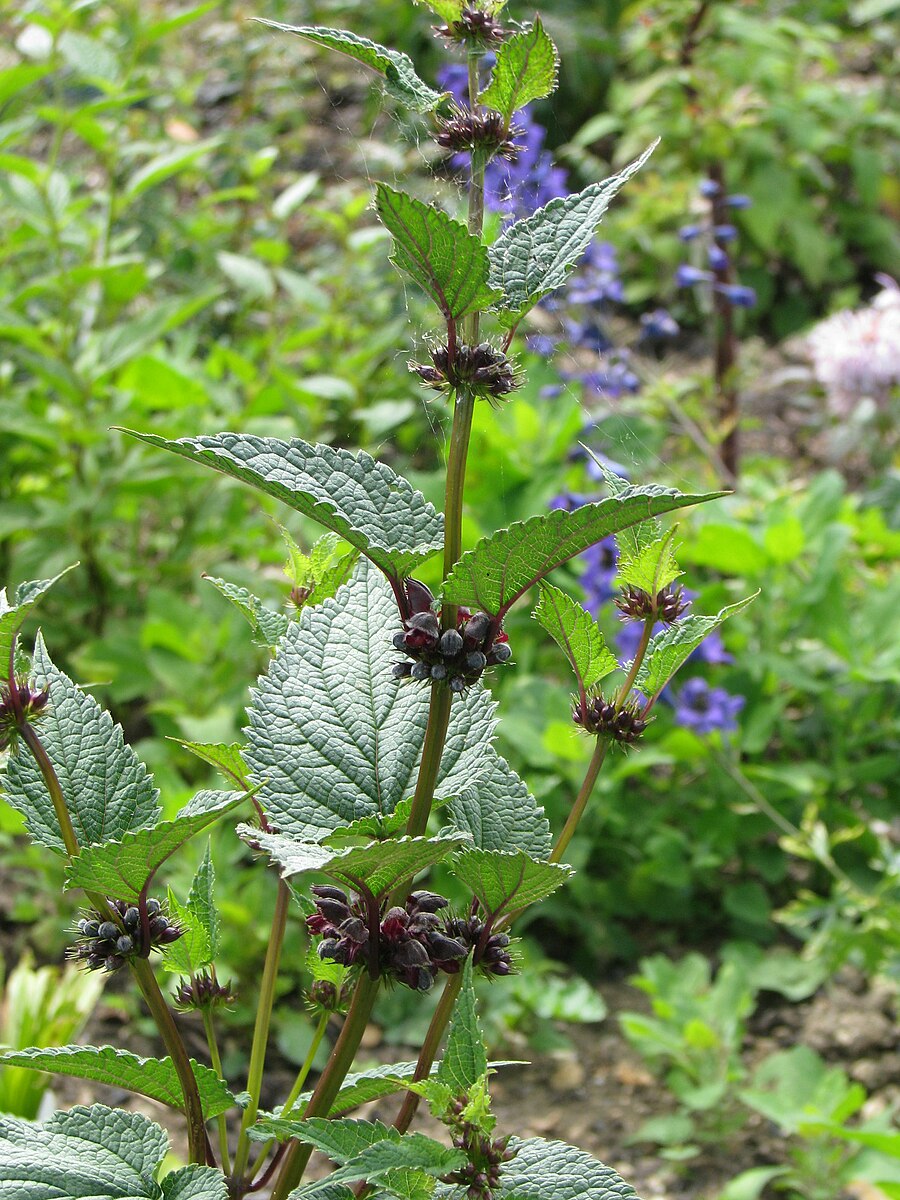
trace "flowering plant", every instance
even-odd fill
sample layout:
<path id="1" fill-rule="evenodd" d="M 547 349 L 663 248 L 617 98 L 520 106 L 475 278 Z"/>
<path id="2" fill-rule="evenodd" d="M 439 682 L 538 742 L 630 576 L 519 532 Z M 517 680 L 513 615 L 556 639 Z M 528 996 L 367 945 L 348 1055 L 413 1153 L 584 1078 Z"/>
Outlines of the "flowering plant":
<path id="1" fill-rule="evenodd" d="M 530 309 L 563 283 L 586 253 L 608 202 L 644 160 L 507 225 L 490 246 L 482 236 L 486 169 L 498 154 L 514 155 L 517 112 L 555 89 L 558 53 L 540 22 L 503 26 L 501 1 L 430 0 L 445 39 L 467 56 L 468 95 L 446 114 L 446 97 L 421 80 L 408 57 L 344 30 L 277 26 L 378 71 L 391 98 L 433 120 L 441 145 L 469 147 L 467 222 L 408 193 L 378 183 L 374 207 L 393 240 L 393 263 L 433 300 L 441 322 L 427 361 L 412 365 L 426 387 L 444 389 L 453 400 L 443 515 L 405 479 L 361 452 L 237 433 L 179 439 L 137 432 L 137 439 L 256 487 L 328 530 L 307 556 L 292 546 L 291 613 L 272 612 L 250 593 L 219 582 L 275 654 L 252 693 L 245 744 L 188 747 L 226 777 L 227 790 L 203 790 L 173 818 L 165 821 L 153 781 L 108 715 L 54 665 L 40 636 L 29 654 L 19 641 L 22 624 L 54 579 L 25 584 L 0 602 L 0 661 L 8 665 L 0 702 L 0 736 L 10 752 L 3 786 L 35 842 L 67 862 L 66 886 L 87 898 L 74 930 L 72 957 L 91 971 L 130 972 L 154 1019 L 167 1055 L 150 1059 L 109 1047 L 26 1048 L 0 1055 L 0 1062 L 114 1084 L 163 1102 L 185 1117 L 189 1164 L 159 1178 L 167 1141 L 162 1129 L 141 1114 L 97 1104 L 56 1114 L 42 1126 L 0 1120 L 0 1180 L 7 1194 L 153 1200 L 237 1200 L 270 1187 L 272 1199 L 373 1194 L 398 1198 L 581 1195 L 602 1198 L 631 1194 L 616 1173 L 564 1143 L 496 1135 L 489 1094 L 490 1066 L 476 1017 L 475 978 L 502 978 L 515 968 L 510 931 L 522 910 L 551 894 L 572 874 L 562 862 L 608 752 L 638 741 L 667 682 L 707 635 L 747 600 L 708 617 L 685 615 L 673 538 L 659 517 L 716 497 L 629 483 L 601 466 L 606 495 L 596 502 L 540 514 L 463 547 L 462 521 L 467 452 L 475 404 L 509 397 L 522 382 L 508 352 Z M 537 587 L 535 618 L 562 649 L 576 676 L 573 720 L 594 743 L 590 764 L 564 828 L 555 834 L 528 788 L 494 749 L 495 706 L 484 682 L 513 663 L 503 619 Z M 219 934 L 214 865 L 207 851 L 186 897 L 153 895 L 168 859 L 216 822 L 240 814 L 236 834 L 280 876 L 244 1091 L 236 1096 L 221 1072 L 215 1013 L 232 995 L 216 970 Z M 311 1052 L 283 1103 L 271 1113 L 259 1106 L 286 922 L 300 915 L 314 941 L 306 999 L 315 1025 Z M 546 578 L 556 567 L 615 535 L 621 608 L 642 627 L 635 653 L 622 670 L 589 613 Z M 351 1074 L 366 1025 L 385 983 L 427 992 L 441 980 L 442 993 L 417 1060 Z M 175 975 L 174 1005 L 202 1018 L 210 1062 L 192 1060 L 152 963 Z M 461 912 L 417 882 L 438 862 L 447 866 L 471 898 Z M 404 1097 L 391 1127 L 348 1116 L 360 1103 L 397 1093 Z M 346 1014 L 326 1065 L 311 1092 L 305 1089 L 315 1052 L 335 1014 Z M 447 1128 L 446 1142 L 408 1131 L 422 1098 Z M 415 577 L 420 564 L 440 554 L 444 565 L 438 597 Z M 302 1182 L 313 1148 L 336 1164 L 326 1181 Z M 497 55 L 488 81 L 478 65 L 487 47 Z"/>

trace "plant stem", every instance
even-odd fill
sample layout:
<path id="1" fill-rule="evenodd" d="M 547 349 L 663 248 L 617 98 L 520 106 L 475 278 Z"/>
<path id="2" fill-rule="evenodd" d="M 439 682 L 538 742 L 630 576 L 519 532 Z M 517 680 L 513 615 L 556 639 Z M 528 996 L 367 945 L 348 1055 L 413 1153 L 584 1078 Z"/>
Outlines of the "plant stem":
<path id="1" fill-rule="evenodd" d="M 645 620 L 642 636 L 627 676 L 616 696 L 616 707 L 620 708 L 627 700 L 644 659 L 652 634 L 653 625 L 656 621 L 655 613 Z"/>
<path id="2" fill-rule="evenodd" d="M 136 957 L 129 963 L 135 979 L 154 1020 L 176 1071 L 182 1089 L 187 1124 L 190 1162 L 205 1164 L 210 1157 L 198 1087 L 187 1053 L 171 1012 L 164 998 L 148 960 Z M 23 719 L 18 726 L 18 732 L 34 757 L 52 801 L 68 857 L 76 857 L 80 848 L 62 788 L 54 767 L 40 738 L 33 726 Z M 111 921 L 112 914 L 104 896 L 91 892 L 85 894 L 96 909 Z"/>
<path id="3" fill-rule="evenodd" d="M 448 977 L 440 1000 L 432 1018 L 416 1064 L 413 1080 L 418 1081 L 425 1079 L 429 1076 L 440 1046 L 443 1035 L 451 1017 L 462 986 L 463 976 L 462 971 Z M 417 1110 L 421 1097 L 412 1091 L 408 1091 L 401 1108 L 393 1123 L 394 1127 L 404 1134 L 408 1130 Z"/>
<path id="4" fill-rule="evenodd" d="M 327 1116 L 353 1063 L 367 1025 L 380 984 L 364 973 L 358 981 L 352 1002 L 342 1029 L 323 1073 L 304 1112 L 304 1117 Z M 299 1183 L 312 1151 L 311 1145 L 294 1141 L 287 1152 L 270 1200 L 284 1200 Z"/>
<path id="5" fill-rule="evenodd" d="M 603 764 L 609 743 L 606 738 L 597 737 L 594 750 L 585 777 L 563 829 L 549 856 L 549 862 L 559 862 L 568 846 L 583 815 L 595 783 Z"/>
<path id="6" fill-rule="evenodd" d="M 204 1006 L 200 1010 L 210 1056 L 211 1065 L 218 1075 L 223 1079 L 223 1072 L 211 1010 L 209 1006 Z M 223 1172 L 228 1175 L 231 1171 L 228 1147 L 227 1126 L 226 1116 L 223 1112 L 217 1119 L 221 1164 Z"/>
<path id="7" fill-rule="evenodd" d="M 251 1097 L 243 1115 L 235 1156 L 232 1177 L 236 1183 L 240 1183 L 246 1170 L 250 1146 L 247 1130 L 255 1123 L 257 1116 L 276 985 L 290 899 L 290 890 L 284 880 L 279 880 L 278 891 L 262 978 L 248 1072 L 247 1090 Z"/>
<path id="8" fill-rule="evenodd" d="M 282 1107 L 279 1115 L 282 1120 L 287 1118 L 291 1113 L 302 1091 L 327 1028 L 329 1013 L 323 1012 L 315 1031 L 310 1047 L 291 1090 Z M 259 1170 L 275 1143 L 274 1138 L 266 1142 L 249 1173 L 251 1179 L 256 1180 Z"/>
<path id="9" fill-rule="evenodd" d="M 714 375 L 719 419 L 725 431 L 720 448 L 720 455 L 727 474 L 727 481 L 732 484 L 737 480 L 739 469 L 739 400 L 736 380 L 738 345 L 735 333 L 733 307 L 726 294 L 716 288 L 713 294 L 715 327 L 714 334 Z M 726 201 L 724 171 L 721 162 L 715 161 L 709 165 L 708 176 L 720 186 L 711 201 L 711 215 L 713 227 L 729 224 L 730 216 Z M 734 274 L 729 255 L 719 268 L 714 269 L 717 285 L 728 286 L 734 282 Z"/>

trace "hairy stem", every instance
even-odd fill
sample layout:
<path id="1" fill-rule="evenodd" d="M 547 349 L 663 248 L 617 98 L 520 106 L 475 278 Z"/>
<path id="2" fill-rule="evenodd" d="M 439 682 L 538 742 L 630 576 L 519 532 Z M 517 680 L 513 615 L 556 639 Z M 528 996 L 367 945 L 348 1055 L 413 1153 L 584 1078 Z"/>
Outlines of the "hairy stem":
<path id="1" fill-rule="evenodd" d="M 460 970 L 457 974 L 448 977 L 440 1000 L 432 1018 L 416 1064 L 413 1080 L 418 1081 L 428 1078 L 439 1049 L 445 1031 L 451 1018 L 463 981 L 463 974 Z M 421 1097 L 412 1091 L 408 1091 L 398 1114 L 393 1123 L 394 1127 L 404 1134 L 408 1130 L 416 1113 Z"/>
<path id="2" fill-rule="evenodd" d="M 367 1025 L 380 984 L 364 973 L 358 981 L 349 1011 L 325 1069 L 304 1112 L 304 1117 L 327 1116 L 353 1063 Z M 299 1183 L 312 1151 L 311 1145 L 294 1141 L 286 1153 L 277 1182 L 272 1193 L 271 1200 L 284 1200 Z"/>
<path id="3" fill-rule="evenodd" d="M 656 621 L 656 617 L 654 613 L 645 620 L 642 636 L 627 676 L 616 696 L 616 707 L 620 708 L 627 700 L 644 659 L 652 634 L 653 627 Z"/>
<path id="4" fill-rule="evenodd" d="M 713 294 L 715 328 L 714 335 L 714 374 L 719 418 L 725 432 L 721 444 L 720 455 L 727 474 L 727 481 L 733 484 L 737 480 L 739 469 L 739 399 L 736 381 L 738 346 L 735 332 L 733 307 L 726 294 L 716 289 Z M 729 224 L 730 216 L 726 201 L 724 171 L 721 161 L 709 164 L 708 176 L 720 186 L 711 203 L 711 214 L 713 227 Z M 722 265 L 714 270 L 717 284 L 727 286 L 735 281 L 729 255 Z"/>
<path id="5" fill-rule="evenodd" d="M 282 1107 L 280 1114 L 280 1120 L 289 1117 L 302 1091 L 327 1028 L 329 1016 L 328 1012 L 323 1012 L 316 1028 L 309 1049 L 292 1088 Z M 250 1177 L 255 1180 L 262 1165 L 275 1143 L 275 1139 L 271 1139 L 265 1143 L 250 1172 Z"/>
<path id="6" fill-rule="evenodd" d="M 234 1162 L 233 1179 L 239 1184 L 246 1170 L 250 1147 L 248 1131 L 255 1122 L 257 1117 L 274 997 L 290 899 L 290 890 L 284 880 L 279 880 L 278 891 L 262 978 L 248 1072 L 247 1090 L 251 1097 L 243 1115 Z"/>
<path id="7" fill-rule="evenodd" d="M 566 850 L 582 817 L 603 764 L 609 743 L 606 738 L 597 737 L 595 747 L 583 782 L 561 833 L 549 856 L 550 862 L 559 862 Z"/>
<path id="8" fill-rule="evenodd" d="M 208 1005 L 201 1008 L 201 1016 L 207 1041 L 211 1064 L 219 1077 L 223 1078 L 222 1066 L 211 1009 Z M 222 1113 L 217 1117 L 218 1137 L 222 1170 L 227 1175 L 231 1172 L 228 1146 L 228 1136 L 226 1115 Z"/>

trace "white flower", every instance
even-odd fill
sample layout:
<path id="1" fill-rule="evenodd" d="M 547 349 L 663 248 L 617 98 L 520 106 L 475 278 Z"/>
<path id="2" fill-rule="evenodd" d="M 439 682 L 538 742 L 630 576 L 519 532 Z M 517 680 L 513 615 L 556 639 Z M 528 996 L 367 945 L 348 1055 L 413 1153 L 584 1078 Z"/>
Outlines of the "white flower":
<path id="1" fill-rule="evenodd" d="M 900 384 L 900 286 L 883 275 L 878 279 L 884 285 L 869 307 L 855 311 L 845 310 L 818 324 L 808 336 L 807 344 L 816 377 L 825 389 L 828 405 L 838 416 L 848 416 L 862 399 L 869 398 L 882 407 L 887 403 L 892 389 Z"/>

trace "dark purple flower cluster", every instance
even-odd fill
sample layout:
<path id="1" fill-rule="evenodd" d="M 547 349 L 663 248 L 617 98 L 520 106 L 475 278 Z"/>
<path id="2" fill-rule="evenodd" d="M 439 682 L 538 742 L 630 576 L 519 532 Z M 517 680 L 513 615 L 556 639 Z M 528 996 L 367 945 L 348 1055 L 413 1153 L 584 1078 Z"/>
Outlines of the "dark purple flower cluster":
<path id="1" fill-rule="evenodd" d="M 176 1006 L 180 1009 L 188 1011 L 218 1007 L 227 1007 L 235 1003 L 236 997 L 230 982 L 223 984 L 216 979 L 215 972 L 202 971 L 190 978 L 182 978 L 173 996 Z"/>
<path id="2" fill-rule="evenodd" d="M 679 288 L 708 285 L 731 306 L 750 308 L 756 304 L 756 294 L 753 288 L 737 284 L 733 281 L 728 246 L 736 240 L 738 231 L 732 223 L 720 219 L 726 209 L 743 209 L 750 206 L 750 197 L 741 194 L 725 195 L 716 180 L 708 179 L 702 182 L 699 189 L 701 196 L 711 204 L 708 220 L 683 225 L 678 234 L 684 243 L 697 245 L 699 253 L 705 254 L 706 266 L 702 267 L 694 263 L 683 263 L 676 269 L 675 282 Z"/>
<path id="3" fill-rule="evenodd" d="M 500 1186 L 502 1165 L 516 1157 L 517 1151 L 509 1146 L 510 1136 L 493 1139 L 475 1123 L 465 1120 L 463 1116 L 468 1103 L 468 1096 L 464 1095 L 453 1100 L 444 1119 L 453 1131 L 452 1145 L 465 1154 L 468 1160 L 465 1166 L 443 1178 L 442 1182 L 464 1188 L 467 1200 L 490 1200 Z"/>
<path id="4" fill-rule="evenodd" d="M 487 975 L 506 976 L 513 972 L 512 958 L 509 952 L 510 938 L 504 933 L 491 933 L 476 911 L 466 918 L 448 918 L 445 928 L 449 935 L 463 942 L 473 953 L 473 962 Z M 459 970 L 459 963 L 449 972 L 454 973 Z"/>
<path id="5" fill-rule="evenodd" d="M 432 388 L 461 390 L 492 402 L 505 397 L 521 385 L 521 378 L 505 353 L 486 341 L 473 346 L 463 344 L 456 347 L 452 359 L 447 345 L 438 345 L 431 349 L 431 364 L 408 363 L 410 370 L 419 376 L 424 385 Z"/>
<path id="6" fill-rule="evenodd" d="M 67 954 L 70 958 L 81 963 L 91 970 L 117 971 L 127 962 L 139 958 L 147 958 L 153 949 L 160 949 L 183 937 L 184 930 L 168 919 L 159 901 L 154 899 L 147 900 L 144 914 L 139 907 L 111 898 L 108 903 L 113 919 L 92 911 L 77 923 L 76 930 L 81 936 Z"/>
<path id="7" fill-rule="evenodd" d="M 470 5 L 463 7 L 458 20 L 436 28 L 437 34 L 450 42 L 470 48 L 486 47 L 500 43 L 505 35 L 504 29 L 492 14 L 476 7 Z"/>
<path id="8" fill-rule="evenodd" d="M 670 585 L 660 591 L 654 596 L 642 589 L 628 585 L 624 587 L 615 599 L 615 604 L 623 618 L 642 621 L 655 614 L 663 625 L 670 625 L 683 616 L 689 606 L 689 601 L 685 598 L 683 588 L 679 585 Z"/>
<path id="9" fill-rule="evenodd" d="M 316 912 L 306 919 L 309 932 L 323 938 L 318 948 L 319 957 L 348 966 L 361 963 L 418 991 L 430 990 L 439 971 L 455 973 L 468 952 L 468 945 L 448 932 L 447 924 L 436 914 L 448 905 L 447 899 L 433 893 L 422 891 L 411 893 L 404 907 L 395 906 L 379 917 L 377 930 L 371 929 L 368 911 L 363 900 L 331 885 L 316 885 L 311 888 L 316 904 Z"/>
<path id="10" fill-rule="evenodd" d="M 434 682 L 445 682 L 452 692 L 460 693 L 478 681 L 487 667 L 509 662 L 511 655 L 507 634 L 496 630 L 490 616 L 485 613 L 472 614 L 465 608 L 458 609 L 456 628 L 442 631 L 439 616 L 432 608 L 434 600 L 430 590 L 416 580 L 407 580 L 406 585 L 406 615 L 403 621 L 403 630 L 394 635 L 393 646 L 412 661 L 399 662 L 393 669 L 394 678 Z"/>
<path id="11" fill-rule="evenodd" d="M 572 716 L 574 722 L 592 735 L 603 736 L 622 745 L 630 745 L 636 742 L 645 731 L 649 722 L 643 711 L 643 702 L 639 699 L 630 700 L 620 706 L 600 695 L 585 698 L 584 704 L 580 701 L 573 707 Z"/>
<path id="12" fill-rule="evenodd" d="M 0 752 L 9 748 L 15 740 L 17 730 L 22 722 L 29 722 L 40 716 L 49 701 L 49 688 L 37 689 L 25 681 L 17 681 L 11 686 L 7 684 L 0 686 Z"/>

